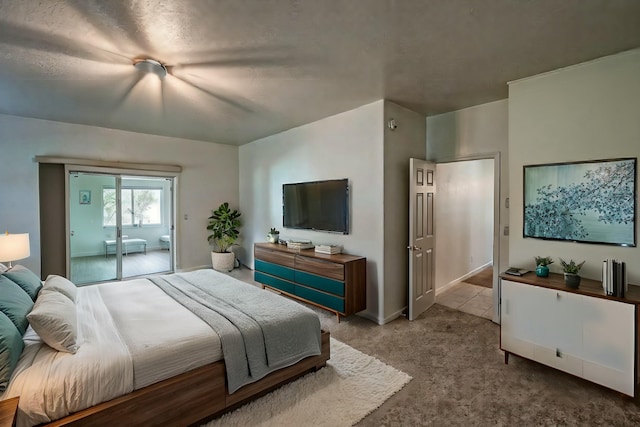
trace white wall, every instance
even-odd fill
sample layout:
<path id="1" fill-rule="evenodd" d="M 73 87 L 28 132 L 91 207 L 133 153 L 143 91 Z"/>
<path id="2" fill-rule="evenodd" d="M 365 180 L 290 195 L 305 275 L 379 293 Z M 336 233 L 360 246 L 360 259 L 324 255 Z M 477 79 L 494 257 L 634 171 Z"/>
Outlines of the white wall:
<path id="1" fill-rule="evenodd" d="M 493 153 L 499 153 L 500 160 L 498 170 L 500 175 L 499 190 L 499 226 L 496 231 L 498 238 L 500 252 L 498 269 L 503 272 L 509 265 L 509 237 L 504 235 L 504 229 L 509 226 L 509 211 L 505 202 L 509 195 L 509 173 L 508 106 L 508 100 L 501 100 L 427 118 L 427 158 L 437 163 L 473 157 L 493 157 Z M 435 256 L 446 257 L 457 257 L 455 253 L 441 253 Z M 448 277 L 454 277 L 456 272 L 442 272 Z"/>
<path id="2" fill-rule="evenodd" d="M 279 228 L 281 239 L 297 238 L 310 239 L 315 243 L 331 243 L 343 245 L 345 252 L 367 257 L 367 308 L 364 315 L 381 323 L 382 318 L 383 278 L 383 143 L 383 100 L 244 145 L 239 148 L 240 179 L 240 208 L 244 225 L 242 232 L 242 247 L 237 253 L 243 263 L 253 267 L 253 242 L 264 242 L 270 227 Z M 344 235 L 282 228 L 282 184 L 287 183 L 342 178 L 348 178 L 350 187 L 350 234 Z"/>
<path id="3" fill-rule="evenodd" d="M 629 282 L 640 283 L 640 248 L 627 248 L 604 245 L 549 241 L 522 237 L 523 218 L 522 179 L 524 165 L 640 156 L 640 50 L 634 50 L 515 82 L 509 85 L 509 165 L 511 180 L 511 206 L 510 221 L 512 229 L 510 244 L 510 260 L 513 265 L 534 268 L 534 255 L 587 261 L 581 272 L 582 276 L 594 279 L 600 279 L 602 259 L 609 257 L 615 257 L 627 262 Z M 551 265 L 551 271 L 562 272 L 557 262 Z"/>
<path id="4" fill-rule="evenodd" d="M 25 232 L 30 233 L 31 257 L 21 263 L 39 273 L 40 263 L 38 181 L 38 165 L 34 161 L 35 155 L 45 155 L 140 163 L 175 164 L 182 166 L 183 170 L 178 179 L 177 224 L 177 268 L 184 269 L 202 266 L 210 266 L 210 249 L 208 245 L 206 226 L 210 211 L 226 200 L 233 206 L 239 206 L 238 187 L 238 147 L 176 138 L 163 137 L 109 129 L 4 115 L 0 115 L 0 151 L 3 155 L 0 176 L 0 229 L 16 233 Z"/>
<path id="5" fill-rule="evenodd" d="M 494 159 L 486 159 L 437 164 L 437 181 L 438 189 L 435 209 L 436 227 L 437 232 L 435 256 L 436 262 L 436 289 L 438 290 L 448 285 L 456 283 L 469 274 L 493 261 L 494 195 Z"/>

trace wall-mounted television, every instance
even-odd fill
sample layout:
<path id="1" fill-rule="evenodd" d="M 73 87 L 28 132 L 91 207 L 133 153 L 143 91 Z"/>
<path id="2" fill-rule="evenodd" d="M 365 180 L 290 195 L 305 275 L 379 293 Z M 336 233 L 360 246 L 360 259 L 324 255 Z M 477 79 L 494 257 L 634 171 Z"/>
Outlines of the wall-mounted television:
<path id="1" fill-rule="evenodd" d="M 544 239 L 636 247 L 636 158 L 622 158 L 579 162 L 532 165 L 525 165 L 523 180 L 524 187 L 523 196 L 524 209 L 523 236 Z"/>
<path id="2" fill-rule="evenodd" d="M 349 234 L 349 195 L 347 178 L 337 180 L 329 180 L 283 184 L 283 224 L 284 228 L 303 229 Z"/>

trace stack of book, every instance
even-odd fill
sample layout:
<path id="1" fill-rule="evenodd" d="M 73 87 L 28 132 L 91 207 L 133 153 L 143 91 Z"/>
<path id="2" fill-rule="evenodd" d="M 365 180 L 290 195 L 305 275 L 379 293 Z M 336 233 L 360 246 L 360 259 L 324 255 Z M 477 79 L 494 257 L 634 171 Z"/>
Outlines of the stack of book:
<path id="1" fill-rule="evenodd" d="M 628 288 L 626 269 L 626 263 L 619 260 L 610 258 L 603 261 L 602 276 L 602 285 L 604 290 L 607 295 L 623 298 Z"/>
<path id="2" fill-rule="evenodd" d="M 341 250 L 343 249 L 341 245 L 316 245 L 315 248 L 315 252 L 319 253 L 328 254 L 339 254 L 343 251 Z"/>
<path id="3" fill-rule="evenodd" d="M 314 246 L 310 240 L 297 241 L 293 240 L 289 240 L 288 242 L 287 240 L 287 247 L 290 249 L 294 249 L 298 250 L 307 249 L 313 248 Z"/>
<path id="4" fill-rule="evenodd" d="M 527 273 L 529 272 L 529 270 L 512 267 L 510 267 L 504 272 L 507 274 L 517 276 L 522 276 Z"/>

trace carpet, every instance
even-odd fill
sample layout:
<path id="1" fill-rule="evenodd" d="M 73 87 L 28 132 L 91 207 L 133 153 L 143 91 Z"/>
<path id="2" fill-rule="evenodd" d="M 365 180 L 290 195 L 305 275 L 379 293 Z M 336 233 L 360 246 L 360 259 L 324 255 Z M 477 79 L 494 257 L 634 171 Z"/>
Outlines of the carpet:
<path id="1" fill-rule="evenodd" d="M 405 386 L 411 379 L 409 375 L 394 368 L 341 342 L 331 338 L 331 357 L 326 367 L 305 376 L 200 427 L 257 426 L 288 426 L 292 425 L 309 426 L 352 426 L 381 405 L 394 394 Z"/>
<path id="2" fill-rule="evenodd" d="M 490 266 L 485 268 L 476 274 L 462 281 L 463 282 L 484 287 L 491 288 L 493 287 L 493 268 L 494 267 Z"/>

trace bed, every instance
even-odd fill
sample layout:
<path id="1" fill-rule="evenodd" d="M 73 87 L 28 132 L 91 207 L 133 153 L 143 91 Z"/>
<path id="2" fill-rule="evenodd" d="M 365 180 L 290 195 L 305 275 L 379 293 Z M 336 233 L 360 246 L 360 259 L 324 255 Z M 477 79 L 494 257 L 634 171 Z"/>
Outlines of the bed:
<path id="1" fill-rule="evenodd" d="M 212 270 L 200 270 L 194 272 L 102 284 L 78 288 L 75 303 L 77 319 L 76 353 L 60 351 L 46 344 L 36 330 L 37 322 L 31 322 L 23 337 L 24 347 L 7 388 L 0 398 L 4 399 L 19 396 L 18 426 L 42 425 L 112 425 L 126 420 L 130 425 L 190 425 L 205 421 L 269 391 L 299 376 L 324 366 L 329 357 L 329 334 L 321 331 L 318 316 L 299 304 Z M 39 313 L 39 303 L 53 292 L 45 283 L 29 316 Z M 242 330 L 234 332 L 234 325 L 238 325 Z"/>

